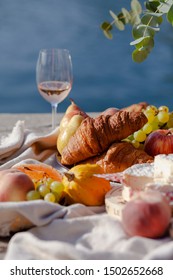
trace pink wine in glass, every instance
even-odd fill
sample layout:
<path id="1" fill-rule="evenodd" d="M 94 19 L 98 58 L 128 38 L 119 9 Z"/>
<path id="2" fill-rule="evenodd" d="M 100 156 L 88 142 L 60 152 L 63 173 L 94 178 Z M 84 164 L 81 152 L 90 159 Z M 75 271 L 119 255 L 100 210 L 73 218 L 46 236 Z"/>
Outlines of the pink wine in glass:
<path id="1" fill-rule="evenodd" d="M 71 89 L 71 85 L 69 82 L 55 81 L 43 81 L 45 82 L 41 82 L 38 86 L 39 91 L 43 98 L 45 99 L 52 104 L 57 103 L 59 103 L 65 99 L 69 93 Z"/>

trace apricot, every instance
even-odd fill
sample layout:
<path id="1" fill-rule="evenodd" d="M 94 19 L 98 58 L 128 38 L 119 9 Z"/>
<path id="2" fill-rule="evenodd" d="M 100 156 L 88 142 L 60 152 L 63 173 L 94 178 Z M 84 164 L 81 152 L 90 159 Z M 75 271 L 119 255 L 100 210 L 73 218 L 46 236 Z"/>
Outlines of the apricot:
<path id="1" fill-rule="evenodd" d="M 14 169 L 9 169 L 0 171 L 0 202 L 15 201 L 25 201 L 26 199 L 26 195 L 28 192 L 29 191 L 34 189 L 34 184 L 30 177 L 24 173 L 18 170 L 13 168 Z"/>
<path id="2" fill-rule="evenodd" d="M 123 209 L 122 214 L 122 224 L 126 233 L 130 236 L 141 236 L 151 238 L 157 238 L 163 236 L 166 232 L 169 226 L 171 218 L 171 208 L 167 199 L 167 198 L 157 191 L 146 191 L 144 192 L 139 192 L 127 203 Z"/>

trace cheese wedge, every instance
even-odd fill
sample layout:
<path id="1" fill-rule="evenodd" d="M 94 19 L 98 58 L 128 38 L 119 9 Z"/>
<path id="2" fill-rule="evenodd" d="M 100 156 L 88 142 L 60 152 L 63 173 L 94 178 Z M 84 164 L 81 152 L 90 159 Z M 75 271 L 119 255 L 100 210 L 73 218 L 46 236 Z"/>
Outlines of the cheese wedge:
<path id="1" fill-rule="evenodd" d="M 155 182 L 163 182 L 169 184 L 173 184 L 173 154 L 167 154 L 169 155 L 164 154 L 160 154 L 156 156 L 155 155 L 154 162 L 154 178 Z"/>
<path id="2" fill-rule="evenodd" d="M 136 164 L 125 170 L 123 174 L 122 183 L 124 185 L 132 188 L 135 190 L 143 190 L 147 183 L 152 183 L 154 179 L 153 174 L 153 163 L 146 163 L 142 164 Z"/>

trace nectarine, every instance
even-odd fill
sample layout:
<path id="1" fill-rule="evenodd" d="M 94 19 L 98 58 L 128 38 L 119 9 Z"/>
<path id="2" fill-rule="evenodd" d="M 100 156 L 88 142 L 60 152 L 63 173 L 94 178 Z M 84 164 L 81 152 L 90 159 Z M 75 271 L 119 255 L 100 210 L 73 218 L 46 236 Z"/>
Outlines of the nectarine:
<path id="1" fill-rule="evenodd" d="M 26 195 L 28 192 L 29 191 L 34 189 L 34 184 L 30 177 L 24 173 L 18 170 L 13 168 L 14 169 L 8 169 L 0 171 L 0 202 L 15 201 L 25 201 L 26 199 Z"/>
<path id="2" fill-rule="evenodd" d="M 163 236 L 166 232 L 170 223 L 171 217 L 171 209 L 168 200 L 160 192 L 156 191 L 145 191 L 143 192 L 138 192 L 125 206 L 122 212 L 122 222 L 124 229 L 128 235 L 133 236 L 138 235 L 136 236 L 141 236 L 151 238 L 155 238 Z"/>

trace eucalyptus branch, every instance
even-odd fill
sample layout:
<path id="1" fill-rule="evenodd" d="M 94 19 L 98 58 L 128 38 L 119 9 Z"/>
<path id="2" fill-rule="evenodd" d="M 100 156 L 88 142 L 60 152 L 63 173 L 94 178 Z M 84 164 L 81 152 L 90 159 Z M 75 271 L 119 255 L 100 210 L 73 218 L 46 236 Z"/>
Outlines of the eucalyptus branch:
<path id="1" fill-rule="evenodd" d="M 166 15 L 167 21 L 173 25 L 173 0 L 149 0 L 144 3 L 145 11 L 141 6 L 138 0 L 131 0 L 131 10 L 128 11 L 124 8 L 122 8 L 120 13 L 117 15 L 112 11 L 109 12 L 114 21 L 110 22 L 106 21 L 102 23 L 101 27 L 105 35 L 109 39 L 113 38 L 112 32 L 114 25 L 122 32 L 125 28 L 126 23 L 132 25 L 132 32 L 134 40 L 129 44 L 135 47 L 135 49 L 132 53 L 132 57 L 134 61 L 139 63 L 144 61 L 147 58 L 154 46 L 154 37 L 156 32 L 160 31 L 160 26 L 163 20 L 163 16 Z"/>

